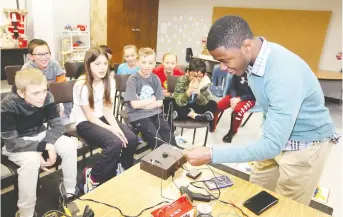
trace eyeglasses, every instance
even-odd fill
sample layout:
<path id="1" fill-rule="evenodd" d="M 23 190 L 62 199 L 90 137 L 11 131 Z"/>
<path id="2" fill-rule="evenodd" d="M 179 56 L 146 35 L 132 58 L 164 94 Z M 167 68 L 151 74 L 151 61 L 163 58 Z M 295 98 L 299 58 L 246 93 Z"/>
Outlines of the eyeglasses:
<path id="1" fill-rule="evenodd" d="M 195 73 L 190 73 L 190 76 L 196 78 L 200 79 L 204 77 L 204 75 Z"/>
<path id="2" fill-rule="evenodd" d="M 42 53 L 32 54 L 32 55 L 40 58 L 45 57 L 50 57 L 51 53 L 49 52 L 45 52 L 47 53 Z"/>

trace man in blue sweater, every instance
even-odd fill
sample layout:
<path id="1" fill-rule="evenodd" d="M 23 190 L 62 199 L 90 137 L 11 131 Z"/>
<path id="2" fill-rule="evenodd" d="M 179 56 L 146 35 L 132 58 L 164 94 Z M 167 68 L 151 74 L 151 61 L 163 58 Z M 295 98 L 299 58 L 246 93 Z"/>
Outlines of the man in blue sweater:
<path id="1" fill-rule="evenodd" d="M 271 190 L 302 203 L 308 205 L 312 195 L 318 183 L 327 158 L 332 147 L 338 140 L 338 136 L 335 132 L 335 126 L 325 105 L 323 92 L 316 77 L 308 65 L 298 56 L 280 45 L 268 41 L 262 37 L 255 37 L 246 21 L 236 16 L 224 16 L 216 21 L 211 28 L 207 40 L 207 47 L 213 57 L 221 63 L 221 69 L 231 74 L 240 75 L 247 71 L 249 84 L 257 101 L 263 109 L 266 117 L 264 123 L 262 136 L 256 141 L 244 145 L 240 145 L 201 147 L 185 151 L 185 156 L 192 165 L 200 165 L 210 163 L 227 163 L 256 161 L 250 177 L 250 181 Z"/>

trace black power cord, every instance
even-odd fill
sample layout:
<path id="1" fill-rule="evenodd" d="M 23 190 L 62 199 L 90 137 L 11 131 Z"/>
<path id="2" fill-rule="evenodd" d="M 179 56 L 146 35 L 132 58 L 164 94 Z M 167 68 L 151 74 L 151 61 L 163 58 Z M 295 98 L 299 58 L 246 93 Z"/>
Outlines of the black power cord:
<path id="1" fill-rule="evenodd" d="M 78 196 L 70 193 L 66 193 L 66 194 L 60 196 L 59 200 L 60 202 L 60 198 L 65 195 L 69 195 L 73 196 L 79 200 L 82 201 L 86 201 L 93 202 L 99 204 L 101 204 L 114 209 L 118 210 L 120 212 L 121 216 L 128 217 L 139 217 L 143 212 L 165 203 L 170 203 L 169 201 L 165 201 L 159 202 L 159 203 L 152 206 L 148 207 L 144 209 L 138 214 L 133 216 L 127 215 L 124 214 L 121 209 L 113 205 L 108 204 L 106 203 L 91 199 L 82 199 Z"/>

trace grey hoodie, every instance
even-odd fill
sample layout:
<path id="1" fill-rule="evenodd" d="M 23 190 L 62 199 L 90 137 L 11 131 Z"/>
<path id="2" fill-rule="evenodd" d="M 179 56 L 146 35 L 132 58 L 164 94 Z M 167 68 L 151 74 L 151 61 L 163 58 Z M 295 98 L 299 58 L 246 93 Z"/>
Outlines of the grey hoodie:
<path id="1" fill-rule="evenodd" d="M 54 144 L 58 138 L 64 134 L 65 130 L 61 123 L 59 115 L 59 107 L 54 102 L 54 98 L 49 91 L 47 95 L 43 106 L 40 109 L 29 104 L 16 93 L 14 88 L 1 102 L 1 137 L 4 141 L 7 152 L 20 152 L 35 151 L 44 152 L 47 143 Z M 31 139 L 46 130 L 46 135 L 43 140 Z M 44 125 L 45 121 L 49 124 L 49 130 Z"/>
<path id="2" fill-rule="evenodd" d="M 34 68 L 38 69 L 43 72 L 46 77 L 48 81 L 55 81 L 57 77 L 63 74 L 64 74 L 64 72 L 61 67 L 59 63 L 55 60 L 50 60 L 46 69 L 41 70 L 34 61 L 31 60 L 29 61 L 23 65 L 22 69 L 30 68 Z"/>

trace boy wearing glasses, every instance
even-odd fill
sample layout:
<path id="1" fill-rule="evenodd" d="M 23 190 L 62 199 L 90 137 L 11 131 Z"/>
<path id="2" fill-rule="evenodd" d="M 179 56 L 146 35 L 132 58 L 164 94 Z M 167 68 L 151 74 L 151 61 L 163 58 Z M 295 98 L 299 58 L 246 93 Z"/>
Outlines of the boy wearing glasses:
<path id="1" fill-rule="evenodd" d="M 186 74 L 178 78 L 175 88 L 173 96 L 176 104 L 173 116 L 174 119 L 183 120 L 190 118 L 199 121 L 210 121 L 210 130 L 212 131 L 214 126 L 212 122 L 213 118 L 214 118 L 213 114 L 217 108 L 217 103 L 212 100 L 211 94 L 208 89 L 211 82 L 209 78 L 205 73 L 206 71 L 206 67 L 205 63 L 201 60 L 197 59 L 193 59 L 190 63 Z"/>
<path id="2" fill-rule="evenodd" d="M 38 69 L 43 72 L 49 83 L 56 82 L 65 82 L 66 80 L 65 72 L 62 69 L 60 65 L 56 60 L 50 59 L 51 53 L 48 45 L 46 41 L 39 39 L 34 39 L 29 42 L 28 47 L 28 55 L 29 61 L 23 65 L 22 69 L 30 68 L 34 68 Z M 63 103 L 64 110 L 62 120 L 64 122 L 68 120 L 71 112 L 72 106 L 72 102 L 68 103 Z"/>
<path id="3" fill-rule="evenodd" d="M 64 131 L 59 114 L 59 107 L 54 103 L 54 99 L 51 93 L 47 89 L 47 80 L 40 70 L 29 68 L 17 72 L 15 79 L 15 88 L 2 100 L 1 107 L 1 138 L 5 144 L 2 150 L 2 154 L 8 156 L 9 160 L 21 167 L 18 170 L 18 180 L 19 192 L 17 205 L 19 209 L 15 217 L 27 217 L 38 216 L 34 213 L 36 201 L 36 190 L 39 171 L 39 168 L 48 171 L 47 167 L 54 165 L 58 154 L 62 159 L 62 163 L 63 181 L 60 185 L 60 192 L 65 193 L 78 194 L 79 190 L 76 188 L 77 166 L 77 143 L 69 137 L 63 135 Z M 45 120 L 50 125 L 48 130 L 44 124 Z M 47 152 L 48 156 L 47 159 L 43 157 L 43 152 Z"/>

